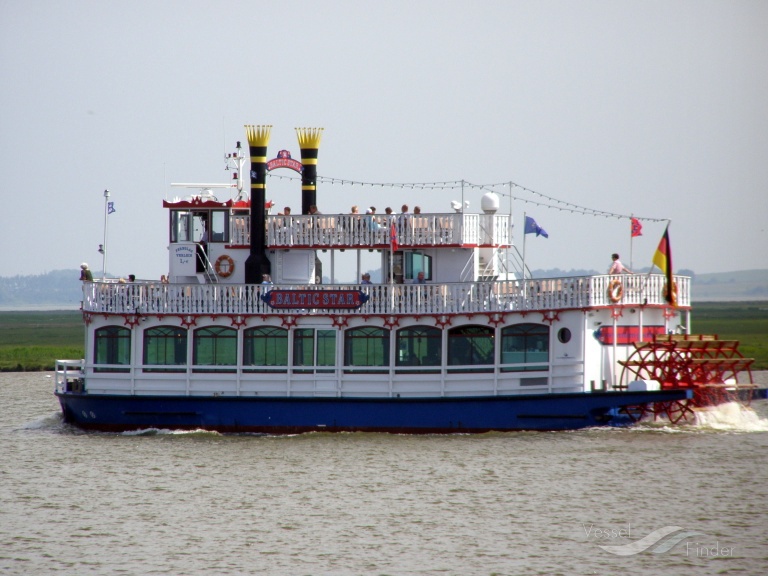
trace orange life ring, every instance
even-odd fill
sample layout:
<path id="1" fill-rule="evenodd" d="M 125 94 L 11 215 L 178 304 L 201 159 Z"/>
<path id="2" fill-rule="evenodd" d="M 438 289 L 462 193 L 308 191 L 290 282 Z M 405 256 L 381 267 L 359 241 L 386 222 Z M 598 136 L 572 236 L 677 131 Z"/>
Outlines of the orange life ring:
<path id="1" fill-rule="evenodd" d="M 613 279 L 609 284 L 608 291 L 608 295 L 611 301 L 615 303 L 619 302 L 623 296 L 623 286 L 618 279 Z"/>
<path id="2" fill-rule="evenodd" d="M 234 272 L 235 266 L 233 259 L 228 255 L 225 254 L 218 257 L 215 263 L 215 270 L 217 275 L 223 278 L 227 278 Z"/>

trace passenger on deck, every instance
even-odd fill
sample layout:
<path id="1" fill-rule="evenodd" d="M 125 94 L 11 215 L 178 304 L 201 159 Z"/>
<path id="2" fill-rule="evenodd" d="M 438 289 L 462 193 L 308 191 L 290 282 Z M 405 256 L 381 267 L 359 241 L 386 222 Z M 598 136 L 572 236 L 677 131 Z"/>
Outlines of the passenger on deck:
<path id="1" fill-rule="evenodd" d="M 81 266 L 80 281 L 87 281 L 92 282 L 93 280 L 92 272 L 90 270 L 87 263 L 82 263 Z"/>
<path id="2" fill-rule="evenodd" d="M 273 284 L 271 277 L 269 274 L 263 274 L 262 277 L 262 284 L 265 285 L 269 285 Z"/>
<path id="3" fill-rule="evenodd" d="M 619 258 L 619 254 L 616 253 L 612 254 L 612 260 L 613 260 L 608 272 L 610 274 L 622 274 L 624 273 L 633 274 L 633 272 L 624 266 L 621 262 Z"/>
<path id="4" fill-rule="evenodd" d="M 361 284 L 369 285 L 372 284 L 371 280 L 370 279 L 370 275 L 369 273 L 365 273 L 362 275 Z"/>
<path id="5" fill-rule="evenodd" d="M 420 270 L 417 275 L 416 279 L 414 279 L 413 283 L 416 284 L 425 284 L 427 283 L 425 277 L 424 272 Z"/>
<path id="6" fill-rule="evenodd" d="M 374 215 L 375 213 L 375 208 L 366 210 L 366 215 L 364 221 L 365 226 L 372 230 L 376 230 L 380 228 L 380 226 L 376 220 Z"/>

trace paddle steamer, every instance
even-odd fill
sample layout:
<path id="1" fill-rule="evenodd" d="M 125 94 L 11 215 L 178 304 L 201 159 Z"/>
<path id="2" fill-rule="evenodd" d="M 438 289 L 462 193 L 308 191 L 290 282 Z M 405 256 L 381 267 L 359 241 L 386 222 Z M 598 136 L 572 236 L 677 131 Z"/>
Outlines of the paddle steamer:
<path id="1" fill-rule="evenodd" d="M 321 214 L 317 212 L 317 163 L 321 129 L 297 129 L 301 162 L 284 150 L 268 162 L 269 126 L 247 126 L 250 162 L 250 195 L 243 194 L 245 154 L 240 146 L 228 157 L 236 169 L 231 198 L 219 200 L 214 185 L 200 184 L 192 196 L 162 203 L 168 214 L 168 278 L 123 282 L 107 278 L 83 283 L 82 311 L 86 330 L 85 359 L 57 361 L 56 392 L 66 421 L 85 429 L 119 431 L 149 428 L 201 429 L 235 433 L 294 433 L 312 431 L 370 431 L 434 433 L 573 429 L 624 422 L 636 406 L 673 406 L 691 396 L 691 390 L 637 377 L 622 377 L 622 368 L 643 341 L 685 332 L 690 322 L 690 278 L 674 276 L 676 306 L 670 306 L 665 275 L 606 275 L 537 279 L 515 266 L 513 232 L 522 233 L 509 214 L 502 213 L 495 193 L 482 196 L 478 213 L 469 213 L 463 201 L 451 210 L 409 214 Z M 266 199 L 266 174 L 277 168 L 297 171 L 301 180 L 301 214 L 273 214 Z M 336 281 L 336 259 L 344 252 L 375 260 L 371 283 Z"/>

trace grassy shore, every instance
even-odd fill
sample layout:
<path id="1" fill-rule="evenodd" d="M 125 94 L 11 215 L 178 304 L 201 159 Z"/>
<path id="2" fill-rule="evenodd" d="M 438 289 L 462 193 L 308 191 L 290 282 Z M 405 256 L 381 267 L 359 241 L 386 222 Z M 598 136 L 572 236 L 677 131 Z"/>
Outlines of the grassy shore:
<path id="1" fill-rule="evenodd" d="M 84 332 L 81 313 L 77 311 L 23 311 L 19 312 L 0 312 L 0 371 L 33 371 L 52 370 L 56 359 L 82 359 L 84 352 Z M 745 357 L 756 358 L 752 370 L 768 370 L 768 302 L 706 302 L 696 304 L 692 316 L 692 328 L 695 333 L 716 334 L 722 339 L 737 340 L 741 343 L 740 350 Z"/>
<path id="2" fill-rule="evenodd" d="M 0 312 L 0 371 L 32 371 L 53 370 L 55 359 L 78 359 L 83 357 L 84 343 L 84 331 L 81 311 L 38 311 Z"/>

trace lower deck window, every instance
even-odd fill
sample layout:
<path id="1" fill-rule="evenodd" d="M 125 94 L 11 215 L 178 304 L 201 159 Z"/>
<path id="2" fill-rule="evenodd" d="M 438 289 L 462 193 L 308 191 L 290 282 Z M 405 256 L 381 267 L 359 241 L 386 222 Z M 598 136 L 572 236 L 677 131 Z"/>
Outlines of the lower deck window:
<path id="1" fill-rule="evenodd" d="M 549 355 L 549 326 L 530 323 L 522 323 L 503 328 L 501 334 L 501 364 L 517 364 L 521 366 L 509 366 L 501 368 L 503 372 L 518 371 L 544 371 L 548 369 Z"/>
<path id="2" fill-rule="evenodd" d="M 398 330 L 396 340 L 396 361 L 397 373 L 439 373 L 442 355 L 442 331 L 438 328 L 426 326 L 415 326 Z M 424 369 L 424 367 L 437 367 L 433 369 Z M 407 367 L 415 367 L 410 369 Z"/>
<path id="3" fill-rule="evenodd" d="M 144 368 L 144 372 L 185 372 L 187 360 L 187 330 L 183 328 L 170 326 L 162 326 L 154 328 L 149 328 L 144 333 L 143 364 L 151 367 Z"/>
<path id="4" fill-rule="evenodd" d="M 196 329 L 193 334 L 193 363 L 195 367 L 192 371 L 199 372 L 234 372 L 237 361 L 237 330 L 230 328 L 218 327 Z M 233 368 L 221 370 L 220 366 L 232 366 Z M 202 366 L 208 366 L 211 368 L 199 368 Z"/>
<path id="5" fill-rule="evenodd" d="M 348 329 L 344 335 L 344 358 L 345 372 L 349 373 L 357 371 L 352 367 L 365 367 L 365 373 L 384 373 L 388 370 L 371 370 L 372 367 L 389 367 L 389 359 L 390 331 L 384 328 L 368 327 Z"/>
<path id="6" fill-rule="evenodd" d="M 492 372 L 494 360 L 494 331 L 491 327 L 475 325 L 476 326 L 463 326 L 451 329 L 448 333 L 448 356 L 447 361 L 450 372 Z"/>
<path id="7" fill-rule="evenodd" d="M 131 361 L 131 331 L 125 327 L 115 326 L 108 326 L 96 330 L 94 336 L 94 365 L 104 364 L 113 366 L 107 367 L 95 366 L 94 372 L 129 372 L 129 367 L 121 368 L 114 365 L 130 365 Z"/>
<path id="8" fill-rule="evenodd" d="M 247 328 L 244 332 L 243 355 L 244 372 L 286 372 L 288 362 L 288 330 L 276 327 Z"/>

